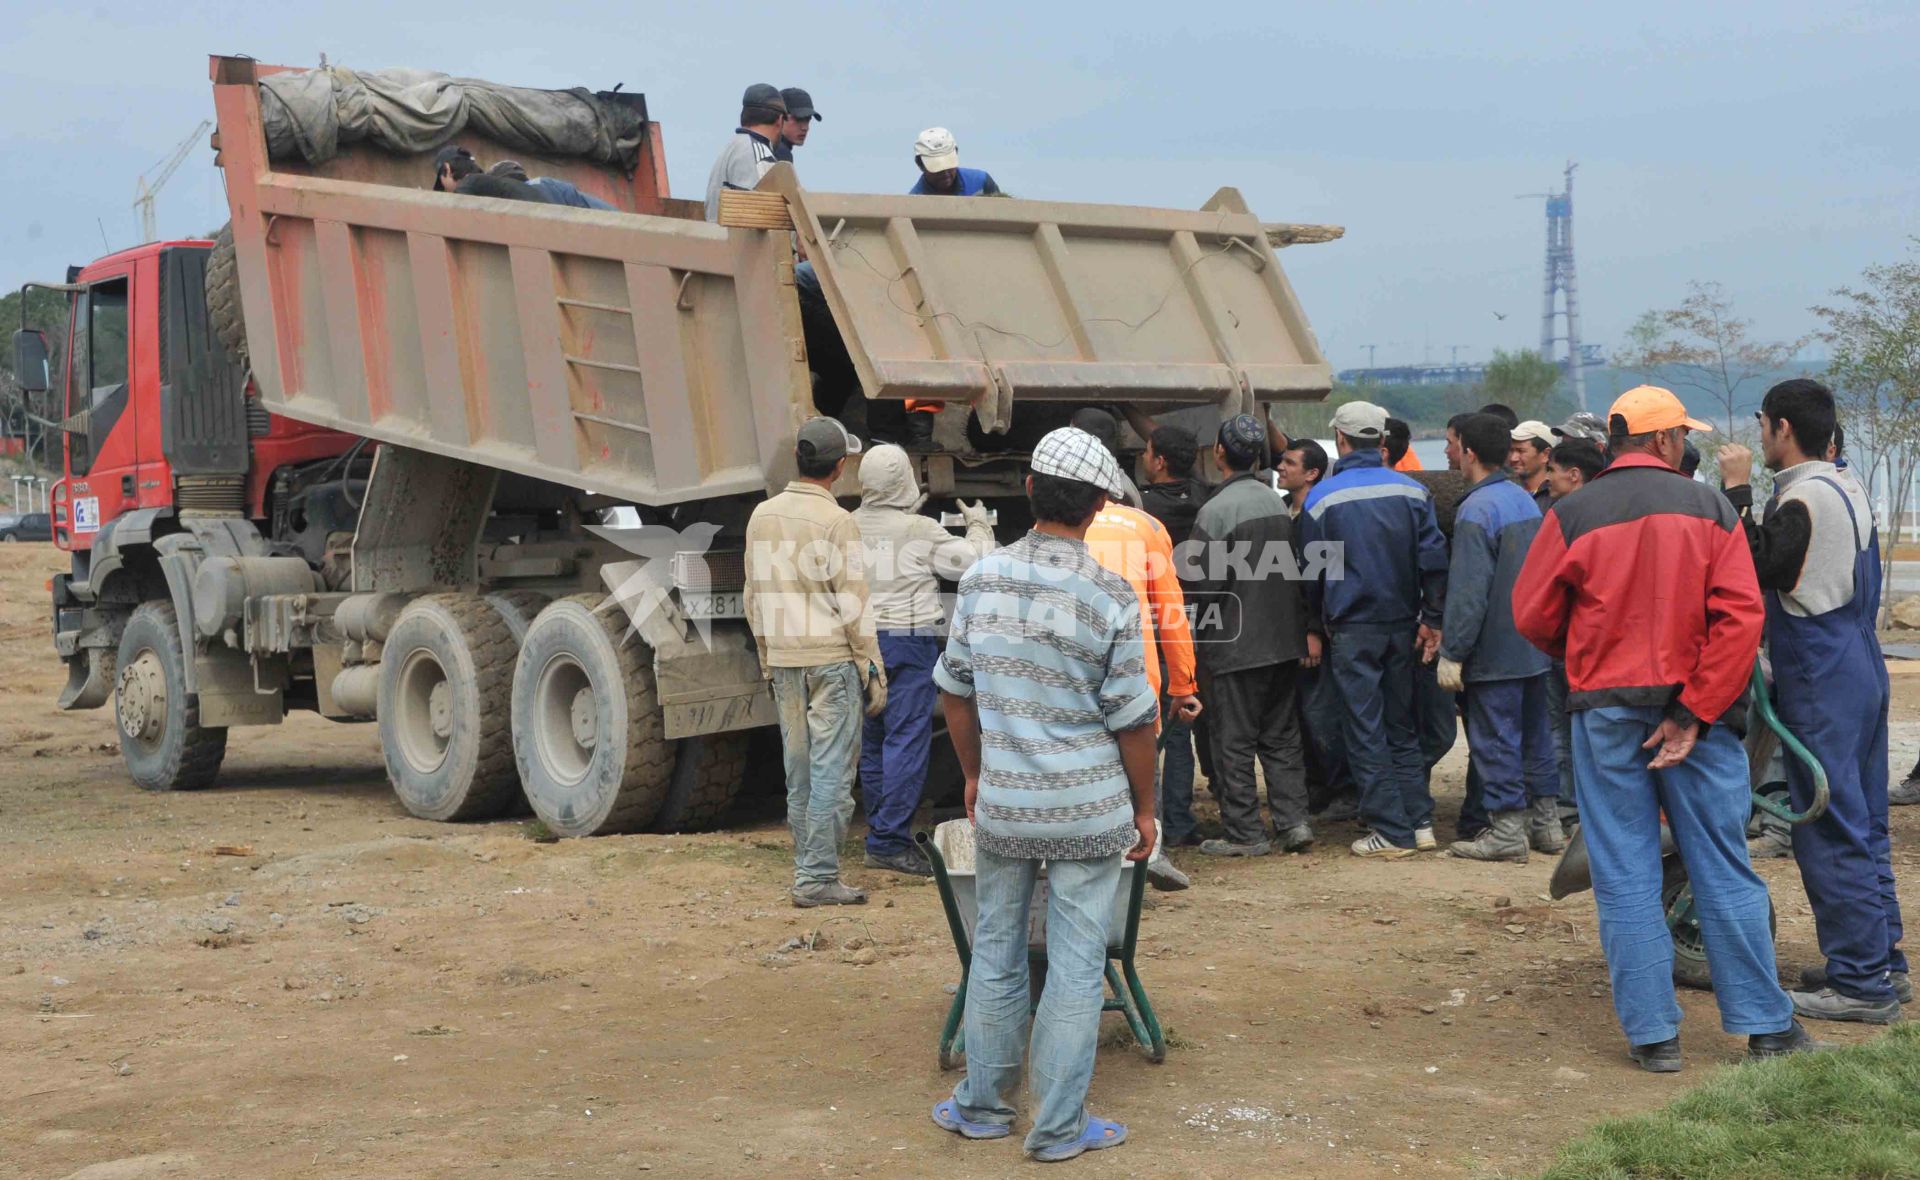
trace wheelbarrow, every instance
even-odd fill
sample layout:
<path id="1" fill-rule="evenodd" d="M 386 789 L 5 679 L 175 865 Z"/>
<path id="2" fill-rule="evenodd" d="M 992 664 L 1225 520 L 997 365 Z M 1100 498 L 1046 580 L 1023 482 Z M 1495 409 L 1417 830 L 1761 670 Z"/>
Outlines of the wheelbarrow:
<path id="1" fill-rule="evenodd" d="M 1753 709 L 1762 724 L 1753 728 L 1748 747 L 1750 765 L 1757 768 L 1767 761 L 1763 751 L 1773 738 L 1808 769 L 1814 782 L 1814 794 L 1805 811 L 1794 812 L 1786 793 L 1775 784 L 1750 784 L 1754 807 L 1793 827 L 1813 821 L 1826 812 L 1830 788 L 1824 767 L 1779 718 L 1774 710 L 1763 663 L 1757 658 L 1751 680 Z M 1673 974 L 1676 984 L 1703 989 L 1712 988 L 1704 940 L 1685 865 L 1663 820 L 1661 831 L 1662 875 L 1662 901 L 1674 948 Z M 1549 893 L 1556 900 L 1593 888 L 1583 830 L 1577 827 L 1550 880 Z M 1776 920 L 1770 900 L 1769 925 L 1773 930 Z"/>
<path id="2" fill-rule="evenodd" d="M 972 933 L 977 921 L 977 898 L 970 862 L 971 822 L 964 818 L 941 823 L 931 838 L 925 832 L 916 837 L 929 859 L 963 973 L 938 1040 L 938 1058 L 942 1070 L 960 1068 L 965 1050 L 963 1020 L 971 962 Z M 1165 1061 L 1166 1038 L 1136 968 L 1137 937 L 1146 877 L 1143 865 L 1124 861 L 1110 916 L 1103 1012 L 1120 1012 L 1147 1060 L 1156 1063 Z M 1046 976 L 1045 915 L 1047 882 L 1043 868 L 1030 905 L 1028 958 L 1031 1004 L 1037 1007 Z M 958 852 L 965 864 L 949 867 L 949 858 Z"/>

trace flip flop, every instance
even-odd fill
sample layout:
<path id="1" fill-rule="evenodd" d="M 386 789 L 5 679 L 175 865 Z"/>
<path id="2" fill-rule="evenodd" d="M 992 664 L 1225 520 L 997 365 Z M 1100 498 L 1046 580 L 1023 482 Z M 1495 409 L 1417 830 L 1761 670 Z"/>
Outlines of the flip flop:
<path id="1" fill-rule="evenodd" d="M 1118 1146 L 1126 1141 L 1127 1129 L 1123 1124 L 1089 1115 L 1086 1127 L 1079 1139 L 1073 1142 L 1040 1149 L 1031 1153 L 1031 1158 L 1039 1162 L 1062 1162 L 1076 1157 L 1085 1152 Z"/>
<path id="2" fill-rule="evenodd" d="M 966 1119 L 953 1099 L 949 1098 L 934 1105 L 930 1116 L 937 1126 L 971 1140 L 987 1140 L 1007 1137 L 1011 1132 L 1010 1125 L 974 1122 Z"/>

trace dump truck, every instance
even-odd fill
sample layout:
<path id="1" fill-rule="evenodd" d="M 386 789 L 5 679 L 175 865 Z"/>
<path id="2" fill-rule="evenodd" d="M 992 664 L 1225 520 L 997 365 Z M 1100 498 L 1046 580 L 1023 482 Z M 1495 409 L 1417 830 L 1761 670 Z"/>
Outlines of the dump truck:
<path id="1" fill-rule="evenodd" d="M 660 127 L 636 93 L 476 91 L 476 116 L 429 144 L 390 134 L 340 95 L 369 80 L 335 68 L 304 72 L 215 56 L 210 74 L 231 223 L 216 239 L 153 244 L 69 274 L 75 344 L 66 363 L 66 473 L 52 496 L 58 543 L 72 552 L 72 571 L 53 579 L 54 646 L 70 670 L 62 708 L 114 707 L 125 765 L 139 787 L 174 791 L 213 783 L 232 727 L 277 724 L 294 708 L 376 726 L 393 790 L 410 813 L 442 821 L 491 817 L 524 802 L 559 835 L 711 825 L 750 777 L 750 753 L 776 717 L 741 605 L 744 525 L 753 506 L 792 477 L 795 429 L 821 411 L 866 430 L 869 411 L 920 398 L 945 402 L 932 446 L 912 456 L 929 494 L 987 498 L 1010 529 L 1023 520 L 1024 429 L 1092 403 L 1216 417 L 1327 393 L 1331 375 L 1280 265 L 1274 245 L 1325 239 L 1314 227 L 1267 226 L 1225 187 L 1197 211 L 1007 199 L 817 193 L 781 164 L 752 192 L 730 193 L 720 225 L 669 193 Z M 509 157 L 615 206 L 610 211 L 435 191 L 433 150 L 450 140 L 485 162 Z M 794 286 L 802 253 L 820 284 L 843 380 L 824 374 Z M 526 109 L 567 108 L 603 130 L 575 152 L 528 142 Z M 367 130 L 288 128 L 288 110 L 331 96 Z"/>

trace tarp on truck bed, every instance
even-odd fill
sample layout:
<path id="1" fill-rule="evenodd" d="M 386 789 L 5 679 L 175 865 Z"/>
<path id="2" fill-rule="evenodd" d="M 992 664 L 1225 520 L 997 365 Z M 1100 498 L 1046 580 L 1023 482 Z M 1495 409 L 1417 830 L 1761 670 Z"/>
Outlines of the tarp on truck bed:
<path id="1" fill-rule="evenodd" d="M 550 157 L 572 157 L 633 171 L 644 134 L 644 111 L 600 97 L 582 88 L 560 91 L 510 87 L 428 71 L 401 68 L 359 72 L 337 65 L 313 70 L 272 74 L 260 80 L 262 116 L 270 158 L 319 165 L 333 159 L 343 145 L 368 142 L 400 155 L 430 153 L 469 128 L 512 149 Z"/>

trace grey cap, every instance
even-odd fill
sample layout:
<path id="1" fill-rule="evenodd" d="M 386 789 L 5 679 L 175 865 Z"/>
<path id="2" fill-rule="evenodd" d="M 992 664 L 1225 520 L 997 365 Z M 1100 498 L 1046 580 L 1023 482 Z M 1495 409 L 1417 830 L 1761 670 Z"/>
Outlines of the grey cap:
<path id="1" fill-rule="evenodd" d="M 751 106 L 768 108 L 784 112 L 787 108 L 780 89 L 766 83 L 756 83 L 747 87 L 740 102 L 743 107 Z"/>
<path id="2" fill-rule="evenodd" d="M 802 458 L 836 461 L 850 454 L 859 454 L 862 449 L 859 439 L 851 435 L 838 420 L 826 417 L 813 417 L 801 425 L 796 437 L 796 455 Z"/>
<path id="3" fill-rule="evenodd" d="M 1585 439 L 1604 444 L 1607 440 L 1608 434 L 1605 425 L 1599 416 L 1591 412 L 1582 411 L 1574 414 L 1560 425 L 1551 428 L 1551 432 L 1555 437 Z"/>
<path id="4" fill-rule="evenodd" d="M 1383 408 L 1368 402 L 1355 401 L 1344 404 L 1336 409 L 1331 421 L 1331 428 L 1336 432 L 1355 439 L 1378 439 L 1384 436 L 1388 415 Z"/>
<path id="5" fill-rule="evenodd" d="M 816 110 L 810 95 L 805 89 L 794 87 L 782 89 L 781 94 L 788 114 L 796 118 L 823 120 L 824 116 Z"/>

